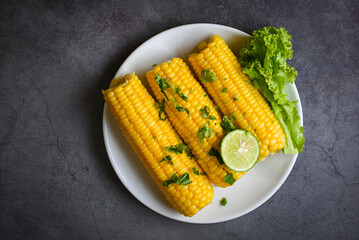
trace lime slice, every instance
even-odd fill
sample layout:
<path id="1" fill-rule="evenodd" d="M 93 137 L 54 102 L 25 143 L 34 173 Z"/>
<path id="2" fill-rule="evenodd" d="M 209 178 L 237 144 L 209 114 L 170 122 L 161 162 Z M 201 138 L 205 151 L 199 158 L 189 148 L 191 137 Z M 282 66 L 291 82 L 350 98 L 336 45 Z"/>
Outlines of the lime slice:
<path id="1" fill-rule="evenodd" d="M 259 143 L 256 137 L 251 133 L 245 130 L 234 130 L 227 134 L 223 139 L 221 143 L 221 155 L 225 164 L 232 170 L 238 172 L 243 172 L 247 171 L 253 167 L 257 162 L 259 158 L 260 154 L 260 148 Z"/>

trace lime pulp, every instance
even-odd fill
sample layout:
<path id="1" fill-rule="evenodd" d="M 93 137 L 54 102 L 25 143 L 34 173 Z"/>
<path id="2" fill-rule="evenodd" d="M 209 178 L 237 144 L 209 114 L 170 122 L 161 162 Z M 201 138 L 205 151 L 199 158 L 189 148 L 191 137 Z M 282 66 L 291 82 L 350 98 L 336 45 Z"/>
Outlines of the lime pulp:
<path id="1" fill-rule="evenodd" d="M 260 148 L 258 140 L 253 134 L 245 130 L 234 130 L 227 134 L 223 139 L 221 143 L 221 154 L 223 161 L 228 167 L 230 169 L 237 172 L 245 172 L 251 169 L 257 162 L 259 158 L 260 154 Z"/>

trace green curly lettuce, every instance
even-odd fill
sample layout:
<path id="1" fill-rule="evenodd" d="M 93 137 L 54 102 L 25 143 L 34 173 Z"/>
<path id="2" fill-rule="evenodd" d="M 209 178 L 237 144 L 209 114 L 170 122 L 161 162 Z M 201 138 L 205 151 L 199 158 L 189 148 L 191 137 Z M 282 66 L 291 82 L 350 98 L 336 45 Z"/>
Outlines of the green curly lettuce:
<path id="1" fill-rule="evenodd" d="M 254 31 L 250 39 L 240 51 L 239 61 L 243 68 L 243 72 L 247 74 L 252 81 L 253 85 L 258 89 L 271 105 L 275 116 L 279 122 L 286 136 L 286 143 L 283 152 L 287 154 L 295 154 L 301 152 L 304 146 L 304 130 L 300 123 L 300 119 L 295 104 L 297 102 L 288 100 L 287 95 L 284 90 L 287 83 L 293 83 L 298 72 L 287 64 L 287 59 L 291 59 L 293 54 L 292 45 L 290 41 L 291 37 L 284 28 L 265 27 L 258 30 Z"/>

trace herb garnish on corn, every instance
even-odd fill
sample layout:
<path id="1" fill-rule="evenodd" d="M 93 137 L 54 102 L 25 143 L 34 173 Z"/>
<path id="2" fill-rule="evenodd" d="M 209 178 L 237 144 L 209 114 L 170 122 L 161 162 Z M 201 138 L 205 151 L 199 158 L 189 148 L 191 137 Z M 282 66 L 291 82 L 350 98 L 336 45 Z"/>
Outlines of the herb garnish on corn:
<path id="1" fill-rule="evenodd" d="M 209 179 L 216 185 L 222 187 L 227 187 L 232 185 L 223 179 L 231 172 L 234 180 L 238 180 L 244 173 L 240 173 L 230 170 L 227 166 L 219 164 L 217 157 L 209 154 L 212 148 L 218 151 L 220 143 L 223 137 L 223 130 L 221 126 L 221 118 L 218 112 L 214 111 L 215 107 L 213 103 L 201 86 L 199 82 L 195 79 L 187 65 L 180 58 L 173 58 L 171 61 L 167 61 L 155 67 L 146 74 L 149 84 L 158 102 L 159 101 L 165 100 L 165 111 L 170 121 L 181 137 L 191 150 Z M 186 101 L 177 94 L 175 89 L 167 88 L 163 91 L 162 85 L 160 81 L 155 79 L 168 79 L 168 85 L 174 85 L 180 88 L 180 92 L 184 94 L 188 97 Z M 215 75 L 210 71 L 204 71 L 203 76 L 209 82 L 217 80 Z M 186 113 L 183 111 L 178 111 L 178 106 L 187 109 Z M 177 106 L 173 104 L 175 99 Z M 169 101 L 165 99 L 168 96 Z"/>

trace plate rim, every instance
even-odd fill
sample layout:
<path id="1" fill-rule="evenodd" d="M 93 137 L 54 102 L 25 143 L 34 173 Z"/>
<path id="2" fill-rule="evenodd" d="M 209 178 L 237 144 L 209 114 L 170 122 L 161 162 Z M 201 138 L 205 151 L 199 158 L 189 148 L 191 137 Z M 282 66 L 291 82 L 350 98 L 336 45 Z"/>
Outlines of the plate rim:
<path id="1" fill-rule="evenodd" d="M 106 112 L 110 110 L 104 102 L 102 125 L 103 135 L 106 151 L 112 166 L 115 171 L 117 176 L 121 181 L 128 191 L 141 203 L 150 209 L 159 214 L 165 217 L 178 221 L 187 223 L 202 224 L 209 224 L 225 222 L 231 220 L 238 218 L 247 214 L 264 204 L 266 202 L 276 193 L 286 180 L 291 172 L 297 160 L 298 154 L 293 154 L 293 159 L 285 172 L 275 186 L 266 197 L 263 197 L 261 201 L 259 201 L 251 207 L 246 209 L 245 211 L 241 211 L 228 217 L 223 217 L 219 219 L 214 220 L 204 221 L 199 220 L 193 221 L 193 218 L 187 218 L 179 219 L 172 216 L 159 211 L 147 203 L 140 200 L 137 195 L 133 192 L 132 188 L 128 186 L 127 181 L 122 174 L 116 165 L 115 160 L 110 148 L 108 132 L 106 130 Z M 196 26 L 214 26 L 228 29 L 232 31 L 238 32 L 242 34 L 250 36 L 249 34 L 238 29 L 231 27 L 219 24 L 205 23 L 194 23 L 192 24 L 187 24 L 178 26 L 168 29 L 156 34 L 145 41 L 141 44 L 133 51 L 129 55 L 122 63 L 113 78 L 117 76 L 128 59 L 138 51 L 146 44 L 150 41 L 158 36 L 170 31 L 174 31 L 180 28 L 186 28 Z M 298 100 L 296 104 L 297 110 L 300 117 L 300 123 L 303 127 L 303 112 L 300 97 L 297 88 L 294 82 L 292 85 L 294 97 Z"/>

